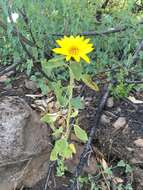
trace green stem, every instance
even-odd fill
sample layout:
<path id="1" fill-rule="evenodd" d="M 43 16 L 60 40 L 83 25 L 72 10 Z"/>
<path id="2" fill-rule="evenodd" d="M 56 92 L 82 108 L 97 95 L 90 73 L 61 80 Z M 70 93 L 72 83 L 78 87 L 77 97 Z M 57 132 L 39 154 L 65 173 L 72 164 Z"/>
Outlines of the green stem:
<path id="1" fill-rule="evenodd" d="M 69 97 L 68 112 L 66 122 L 67 123 L 66 130 L 66 137 L 67 139 L 70 133 L 70 121 L 72 110 L 71 100 L 73 96 L 74 81 L 74 76 L 70 67 L 69 65 L 68 69 L 69 68 L 70 79 L 69 88 Z"/>

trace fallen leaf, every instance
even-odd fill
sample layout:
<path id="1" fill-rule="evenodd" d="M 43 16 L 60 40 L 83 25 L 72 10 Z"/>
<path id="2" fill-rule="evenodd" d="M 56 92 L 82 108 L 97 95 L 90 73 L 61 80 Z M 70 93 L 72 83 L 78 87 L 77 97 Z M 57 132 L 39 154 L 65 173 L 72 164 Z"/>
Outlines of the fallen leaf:
<path id="1" fill-rule="evenodd" d="M 105 171 L 108 167 L 108 165 L 106 161 L 102 158 L 101 163 L 102 166 Z"/>
<path id="2" fill-rule="evenodd" d="M 132 102 L 136 104 L 143 104 L 143 101 L 142 100 L 138 100 L 134 97 L 133 96 L 129 96 L 128 99 Z"/>
<path id="3" fill-rule="evenodd" d="M 114 176 L 113 181 L 115 184 L 119 184 L 120 182 L 120 184 L 124 182 L 122 178 L 116 177 L 115 178 Z"/>

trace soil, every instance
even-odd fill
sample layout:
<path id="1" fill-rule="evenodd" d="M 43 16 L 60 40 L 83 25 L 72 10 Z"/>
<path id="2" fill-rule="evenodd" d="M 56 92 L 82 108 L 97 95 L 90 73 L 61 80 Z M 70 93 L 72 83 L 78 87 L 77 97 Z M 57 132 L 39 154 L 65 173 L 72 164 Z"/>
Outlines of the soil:
<path id="1" fill-rule="evenodd" d="M 103 158 L 106 162 L 108 166 L 114 166 L 119 162 L 117 161 L 123 160 L 128 163 L 131 164 L 135 172 L 127 174 L 124 171 L 124 169 L 120 168 L 115 169 L 113 173 L 113 177 L 121 180 L 124 185 L 128 183 L 133 183 L 133 188 L 136 190 L 143 190 L 143 165 L 142 161 L 143 157 L 143 148 L 142 144 L 138 146 L 134 143 L 138 139 L 143 139 L 143 104 L 137 104 L 133 103 L 127 99 L 121 99 L 119 100 L 114 100 L 114 103 L 112 107 L 105 107 L 103 115 L 106 116 L 103 122 L 101 118 L 100 127 L 95 135 L 93 146 L 94 152 L 97 161 L 99 160 L 98 156 Z M 97 109 L 97 104 L 100 98 L 100 92 L 96 93 L 89 89 L 81 85 L 80 91 L 84 97 L 85 101 L 85 109 L 81 110 L 79 119 L 81 127 L 82 127 L 89 133 L 90 129 L 94 124 L 94 119 Z M 26 89 L 24 80 L 28 80 L 24 74 L 21 73 L 15 76 L 15 80 L 8 85 L 6 85 L 6 82 L 0 82 L 0 96 L 6 96 L 4 95 L 13 96 L 19 96 L 25 99 L 30 105 L 33 103 L 33 99 L 25 95 L 30 94 L 39 94 L 41 90 L 37 89 L 34 93 L 32 89 Z M 72 174 L 67 174 L 63 177 L 56 177 L 53 170 L 52 174 L 52 178 L 50 179 L 49 184 L 51 190 L 62 190 L 66 189 L 69 182 L 71 178 Z M 35 187 L 31 188 L 25 188 L 22 190 L 43 190 L 46 178 L 40 182 Z M 121 117 L 125 119 L 126 122 L 123 126 L 119 127 L 114 126 L 115 122 Z M 143 93 L 137 93 L 135 92 L 130 95 L 138 99 L 143 101 Z M 106 190 L 105 186 L 105 181 L 102 176 L 98 180 L 98 184 L 102 185 L 103 190 Z M 89 186 L 87 187 L 85 186 L 80 189 L 89 190 Z"/>

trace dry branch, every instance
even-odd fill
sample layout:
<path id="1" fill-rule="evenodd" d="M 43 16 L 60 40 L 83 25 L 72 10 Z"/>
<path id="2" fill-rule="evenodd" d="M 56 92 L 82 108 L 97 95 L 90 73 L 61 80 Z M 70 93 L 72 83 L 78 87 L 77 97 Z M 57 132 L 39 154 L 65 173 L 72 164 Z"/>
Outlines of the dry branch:
<path id="1" fill-rule="evenodd" d="M 21 64 L 21 61 L 17 61 L 17 62 L 9 66 L 1 71 L 0 72 L 0 77 L 5 74 L 13 70 L 20 64 Z"/>
<path id="2" fill-rule="evenodd" d="M 87 32 L 78 33 L 77 35 L 90 36 L 97 36 L 95 35 L 100 36 L 107 35 L 112 33 L 116 33 L 125 31 L 127 28 L 123 27 L 124 28 L 113 28 L 106 31 L 98 32 L 95 31 Z M 64 36 L 65 34 L 58 34 L 57 35 L 56 33 L 51 35 L 55 36 Z M 65 35 L 69 36 L 71 34 L 67 34 Z"/>
<path id="3" fill-rule="evenodd" d="M 19 36 L 19 37 L 23 42 L 32 47 L 36 46 L 35 45 L 35 44 L 22 35 L 20 32 L 18 34 L 17 32 L 14 28 L 12 31 L 12 35 L 15 36 Z M 6 32 L 7 30 L 7 26 L 1 19 L 0 22 L 0 27 L 4 29 Z"/>
<path id="4" fill-rule="evenodd" d="M 91 36 L 97 36 L 95 35 L 100 36 L 109 35 L 110 34 L 122 32 L 130 28 L 128 27 L 124 27 L 118 28 L 120 27 L 113 27 L 115 28 L 111 28 L 105 31 L 100 32 L 94 31 L 89 31 L 76 34 L 76 35 Z M 54 33 L 51 35 L 56 36 L 62 36 L 67 35 L 68 36 L 72 34 L 58 34 Z M 143 21 L 141 21 L 137 24 L 143 24 Z M 132 28 L 132 27 L 133 26 L 129 27 Z"/>
<path id="5" fill-rule="evenodd" d="M 136 64 L 137 60 L 138 60 L 140 51 L 143 50 L 143 39 L 135 51 L 134 55 L 133 56 L 133 63 Z"/>

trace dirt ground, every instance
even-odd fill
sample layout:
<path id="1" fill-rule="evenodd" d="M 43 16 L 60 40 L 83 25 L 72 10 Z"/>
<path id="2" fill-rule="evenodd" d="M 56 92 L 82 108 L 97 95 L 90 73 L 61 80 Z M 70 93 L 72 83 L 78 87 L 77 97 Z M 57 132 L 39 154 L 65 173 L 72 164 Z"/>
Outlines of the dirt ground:
<path id="1" fill-rule="evenodd" d="M 141 101 L 137 104 L 126 98 L 118 100 L 113 99 L 110 96 L 110 102 L 107 102 L 103 113 L 101 117 L 100 128 L 98 128 L 95 137 L 93 145 L 95 161 L 98 162 L 98 157 L 102 157 L 107 162 L 108 166 L 115 166 L 119 160 L 124 160 L 133 166 L 134 172 L 130 174 L 126 174 L 123 170 L 118 169 L 118 168 L 114 170 L 113 178 L 118 178 L 123 184 L 132 183 L 135 190 L 143 190 L 143 161 L 142 163 L 143 155 L 143 101 L 143 93 L 132 92 L 131 97 L 135 97 L 137 99 Z M 23 98 L 27 101 L 29 105 L 33 105 L 34 101 L 31 97 L 27 96 L 27 94 L 40 94 L 40 90 L 36 88 L 33 83 L 29 83 L 29 79 L 23 74 L 15 76 L 15 80 L 10 83 L 6 83 L 5 79 L 0 78 L 0 96 L 19 96 Z M 100 93 L 96 93 L 89 89 L 79 84 L 79 92 L 81 92 L 84 97 L 85 101 L 85 109 L 81 110 L 79 119 L 81 127 L 82 127 L 89 133 L 90 129 L 94 124 L 94 119 L 97 109 L 97 104 L 100 98 Z M 51 179 L 49 181 L 49 189 L 54 190 L 62 190 L 66 189 L 72 176 L 72 174 L 68 172 L 64 177 L 56 177 L 53 170 Z M 45 179 L 40 182 L 35 187 L 31 188 L 25 188 L 22 190 L 44 190 Z M 99 180 L 98 184 L 106 184 L 102 176 Z M 86 184 L 82 189 L 91 189 Z M 80 150 L 77 157 L 76 156 L 75 160 L 80 157 Z M 79 148 L 85 146 L 81 144 L 78 144 Z M 87 171 L 92 172 L 89 166 Z M 44 99 L 44 96 L 39 99 Z M 71 160 L 71 165 L 73 166 Z"/>

